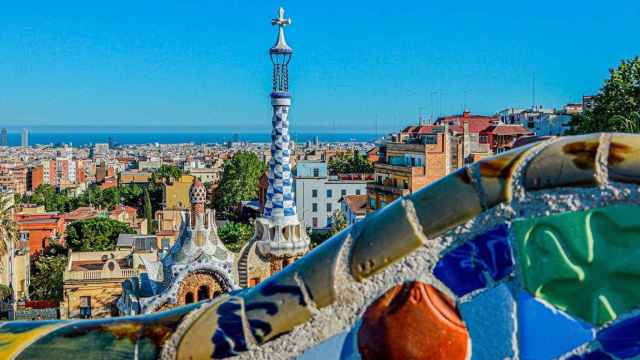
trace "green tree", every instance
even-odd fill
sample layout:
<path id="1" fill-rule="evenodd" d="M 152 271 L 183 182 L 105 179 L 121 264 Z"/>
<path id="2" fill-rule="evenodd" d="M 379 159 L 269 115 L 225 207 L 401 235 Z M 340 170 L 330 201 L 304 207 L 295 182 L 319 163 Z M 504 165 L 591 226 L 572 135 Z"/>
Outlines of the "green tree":
<path id="1" fill-rule="evenodd" d="M 118 221 L 106 218 L 94 218 L 85 220 L 73 222 L 67 227 L 66 238 L 67 245 L 74 251 L 106 251 L 115 249 L 117 239 L 120 234 L 134 234 L 135 232 L 129 225 Z"/>
<path id="2" fill-rule="evenodd" d="M 342 211 L 338 210 L 332 215 L 331 220 L 331 225 L 328 230 L 312 230 L 311 228 L 307 228 L 307 234 L 310 240 L 310 246 L 312 249 L 321 244 L 325 241 L 338 233 L 343 230 L 348 226 L 347 222 L 346 217 Z"/>
<path id="3" fill-rule="evenodd" d="M 182 176 L 182 172 L 177 166 L 171 165 L 161 165 L 154 173 L 153 175 L 155 179 L 166 184 L 169 184 L 180 179 Z"/>
<path id="4" fill-rule="evenodd" d="M 331 230 L 332 236 L 338 233 L 347 227 L 347 222 L 345 214 L 340 210 L 337 210 L 332 216 L 331 226 Z"/>
<path id="5" fill-rule="evenodd" d="M 38 255 L 33 259 L 31 268 L 30 289 L 30 295 L 32 299 L 39 300 L 63 300 L 63 274 L 67 264 L 67 250 L 62 246 L 55 242 L 51 242 L 50 245 L 43 250 L 42 254 Z"/>
<path id="6" fill-rule="evenodd" d="M 579 134 L 597 132 L 618 132 L 635 133 L 640 132 L 640 56 L 629 60 L 623 60 L 617 68 L 610 70 L 610 78 L 605 81 L 603 86 L 599 92 L 594 98 L 594 104 L 592 109 L 584 111 L 581 115 L 575 116 L 572 122 L 572 133 Z"/>
<path id="7" fill-rule="evenodd" d="M 239 252 L 246 243 L 248 241 L 252 238 L 254 231 L 253 227 L 251 225 L 235 222 L 228 221 L 222 226 L 218 229 L 218 234 L 221 240 L 228 250 L 235 252 Z"/>
<path id="8" fill-rule="evenodd" d="M 242 151 L 237 153 L 229 160 L 224 163 L 220 184 L 216 192 L 216 197 L 214 201 L 214 205 L 218 211 L 228 216 L 233 215 L 233 209 L 242 201 L 251 200 L 256 198 L 258 194 L 260 178 L 266 169 L 265 163 L 261 162 L 255 153 L 246 151 Z"/>
<path id="9" fill-rule="evenodd" d="M 151 234 L 155 233 L 153 223 L 152 207 L 150 197 L 148 190 L 144 189 L 144 202 L 145 200 L 144 206 L 145 216 L 147 223 L 147 229 L 149 234 Z"/>
<path id="10" fill-rule="evenodd" d="M 344 155 L 338 156 L 330 160 L 328 164 L 328 169 L 330 174 L 335 175 L 339 174 L 358 173 L 373 173 L 373 167 L 367 160 L 366 156 L 361 155 L 354 151 L 354 153 L 349 155 Z"/>
<path id="11" fill-rule="evenodd" d="M 51 185 L 43 184 L 36 189 L 30 197 L 24 197 L 23 201 L 38 205 L 43 205 L 47 211 L 51 211 L 64 212 L 72 210 L 72 199 L 67 190 L 57 192 Z"/>
<path id="12" fill-rule="evenodd" d="M 34 269 L 31 276 L 30 294 L 33 299 L 38 300 L 63 300 L 63 275 L 67 262 L 67 256 L 61 256 L 41 255 L 34 262 Z"/>
<path id="13" fill-rule="evenodd" d="M 10 298 L 12 294 L 11 288 L 9 286 L 2 284 L 0 284 L 0 301 L 4 301 Z"/>

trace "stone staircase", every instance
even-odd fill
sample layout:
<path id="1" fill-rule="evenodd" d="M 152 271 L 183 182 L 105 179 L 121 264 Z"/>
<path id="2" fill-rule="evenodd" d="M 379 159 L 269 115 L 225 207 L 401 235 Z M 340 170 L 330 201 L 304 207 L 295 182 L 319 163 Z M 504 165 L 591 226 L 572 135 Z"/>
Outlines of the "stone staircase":
<path id="1" fill-rule="evenodd" d="M 247 261 L 251 247 L 251 243 L 248 243 L 242 250 L 240 257 L 238 261 L 238 285 L 242 288 L 248 287 L 248 272 L 247 274 L 248 266 Z"/>

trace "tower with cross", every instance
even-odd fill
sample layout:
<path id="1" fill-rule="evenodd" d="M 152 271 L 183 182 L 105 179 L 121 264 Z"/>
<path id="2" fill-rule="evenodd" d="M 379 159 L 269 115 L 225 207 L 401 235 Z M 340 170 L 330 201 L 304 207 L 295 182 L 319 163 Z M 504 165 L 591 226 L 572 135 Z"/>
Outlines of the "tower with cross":
<path id="1" fill-rule="evenodd" d="M 277 17 L 272 20 L 272 25 L 278 27 L 278 33 L 276 43 L 268 50 L 273 67 L 272 91 L 270 96 L 272 108 L 271 156 L 268 172 L 268 186 L 263 213 L 256 221 L 256 232 L 254 238 L 258 254 L 270 263 L 270 273 L 276 272 L 308 251 L 309 247 L 309 240 L 305 230 L 298 218 L 295 203 L 291 162 L 292 151 L 289 133 L 289 123 L 288 116 L 291 103 L 291 97 L 289 90 L 288 66 L 293 54 L 293 50 L 287 43 L 285 37 L 285 27 L 291 24 L 291 19 L 284 16 L 284 9 L 280 8 Z"/>

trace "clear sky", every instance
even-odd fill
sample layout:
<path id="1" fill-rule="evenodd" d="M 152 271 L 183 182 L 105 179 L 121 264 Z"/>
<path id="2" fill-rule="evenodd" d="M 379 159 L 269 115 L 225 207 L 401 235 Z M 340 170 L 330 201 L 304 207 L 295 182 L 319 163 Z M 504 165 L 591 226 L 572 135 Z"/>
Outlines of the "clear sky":
<path id="1" fill-rule="evenodd" d="M 524 107 L 532 104 L 532 79 L 535 72 L 537 104 L 555 108 L 598 90 L 609 69 L 622 59 L 640 54 L 640 0 L 536 0 L 383 1 L 367 0 L 279 1 L 263 0 L 225 1 L 180 0 L 170 1 L 84 1 L 15 1 L 0 7 L 0 126 L 40 126 L 155 127 L 201 127 L 225 131 L 265 131 L 271 126 L 269 100 L 271 68 L 267 53 L 277 34 L 269 23 L 281 4 L 294 21 L 286 35 L 295 52 L 290 68 L 293 99 L 291 118 L 293 130 L 358 131 L 392 130 L 417 119 L 420 106 L 426 116 L 461 112 L 464 102 L 473 113 L 491 114 L 508 107 Z"/>

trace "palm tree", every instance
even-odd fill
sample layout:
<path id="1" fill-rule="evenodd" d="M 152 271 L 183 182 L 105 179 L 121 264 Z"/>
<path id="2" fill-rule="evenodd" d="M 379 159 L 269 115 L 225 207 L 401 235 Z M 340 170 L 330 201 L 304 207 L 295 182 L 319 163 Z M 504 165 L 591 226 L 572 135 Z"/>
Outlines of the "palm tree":
<path id="1" fill-rule="evenodd" d="M 11 203 L 12 197 L 0 195 L 0 259 L 4 259 L 7 254 L 8 256 L 8 263 L 7 269 L 0 269 L 2 271 L 7 271 L 8 285 L 7 289 L 3 289 L 3 301 L 7 299 L 14 299 L 14 295 L 12 290 L 13 270 L 13 258 L 18 239 L 17 223 L 16 222 L 13 215 L 13 204 Z"/>
<path id="2" fill-rule="evenodd" d="M 10 198 L 6 196 L 0 196 L 0 237 L 2 241 L 0 241 L 0 257 L 4 256 L 13 249 L 14 249 L 17 244 L 18 238 L 17 224 L 15 221 L 13 214 L 13 206 L 10 202 Z"/>

